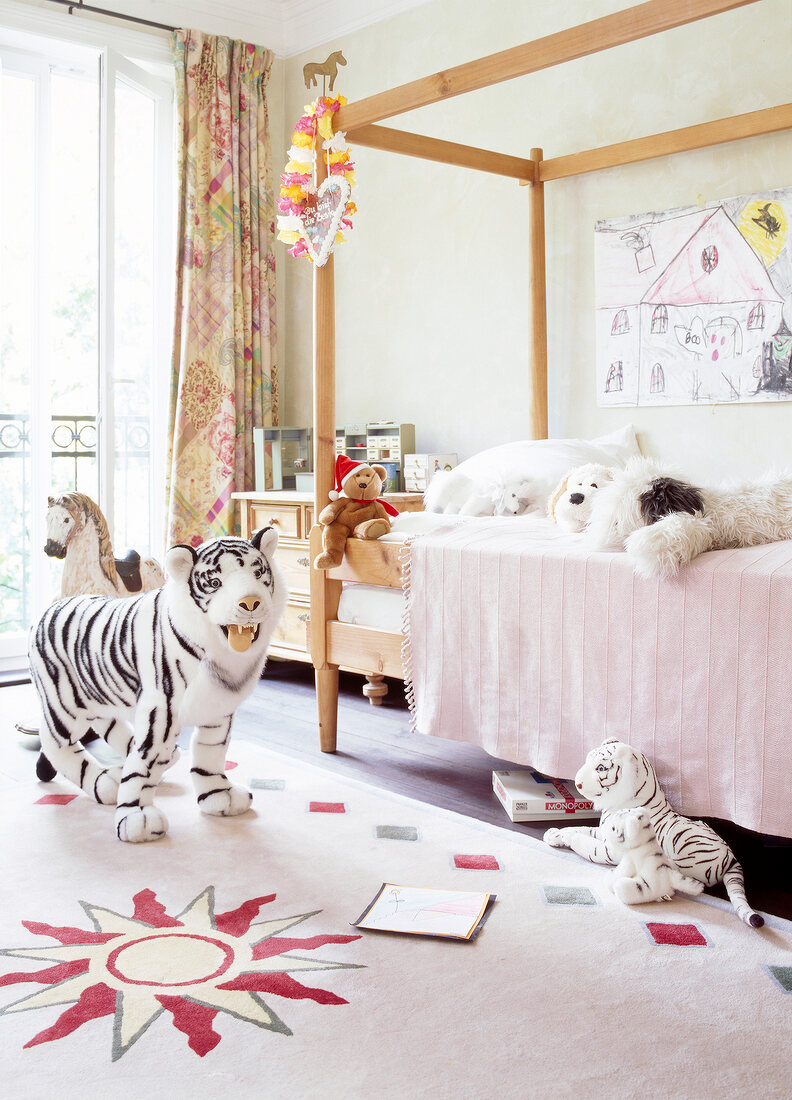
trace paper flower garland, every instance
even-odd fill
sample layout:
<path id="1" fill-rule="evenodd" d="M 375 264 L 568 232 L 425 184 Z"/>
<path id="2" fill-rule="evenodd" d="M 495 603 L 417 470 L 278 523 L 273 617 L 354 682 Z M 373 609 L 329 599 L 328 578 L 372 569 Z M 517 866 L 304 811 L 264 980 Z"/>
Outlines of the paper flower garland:
<path id="1" fill-rule="evenodd" d="M 345 240 L 341 228 L 352 229 L 351 217 L 357 210 L 351 199 L 351 189 L 355 182 L 354 168 L 343 132 L 333 133 L 332 117 L 346 102 L 346 97 L 340 95 L 334 99 L 320 98 L 305 108 L 305 112 L 296 124 L 280 191 L 278 226 L 278 239 L 292 245 L 288 251 L 295 257 L 306 257 L 321 267 L 325 264 L 335 244 Z M 328 173 L 320 187 L 316 185 L 316 151 L 319 137 L 326 157 Z"/>

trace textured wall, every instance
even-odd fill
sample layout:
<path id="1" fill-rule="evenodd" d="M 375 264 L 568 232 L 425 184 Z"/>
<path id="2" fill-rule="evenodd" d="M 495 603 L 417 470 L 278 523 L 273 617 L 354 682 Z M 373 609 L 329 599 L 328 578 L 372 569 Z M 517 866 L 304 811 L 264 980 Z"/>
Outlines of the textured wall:
<path id="1" fill-rule="evenodd" d="M 498 442 L 528 436 L 528 353 L 527 190 L 506 179 L 357 148 L 359 211 L 349 241 L 336 252 L 338 423 L 388 417 L 416 423 L 418 450 L 458 451 L 461 458 Z M 594 224 L 598 219 L 662 209 L 792 184 L 792 134 L 787 132 L 546 185 L 551 435 L 598 435 L 632 419 L 645 450 L 674 460 L 693 477 L 716 477 L 760 473 L 772 463 L 792 465 L 792 404 L 617 410 L 596 407 L 594 363 Z M 791 0 L 762 0 L 746 8 L 389 120 L 400 128 L 525 157 L 537 145 L 550 157 L 779 104 L 789 99 Z M 569 0 L 554 6 L 542 0 L 504 0 L 495 9 L 471 0 L 433 0 L 413 10 L 284 63 L 285 143 L 308 98 L 302 79 L 302 65 L 342 46 L 348 61 L 336 88 L 352 100 L 625 7 L 621 0 Z M 306 261 L 293 261 L 282 247 L 285 293 L 280 304 L 285 423 L 311 422 L 311 269 Z"/>

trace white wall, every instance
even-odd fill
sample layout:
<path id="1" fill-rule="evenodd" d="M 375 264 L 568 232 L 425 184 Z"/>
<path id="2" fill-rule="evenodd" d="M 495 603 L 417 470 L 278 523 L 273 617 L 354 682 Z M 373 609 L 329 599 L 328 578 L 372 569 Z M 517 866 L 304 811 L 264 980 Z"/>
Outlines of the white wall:
<path id="1" fill-rule="evenodd" d="M 358 148 L 355 228 L 336 253 L 337 423 L 387 417 L 415 423 L 418 450 L 458 451 L 461 458 L 501 441 L 527 437 L 528 359 L 527 189 L 497 177 Z M 789 403 L 626 410 L 597 409 L 595 395 L 593 227 L 597 219 L 661 209 L 792 184 L 792 136 L 787 132 L 546 185 L 551 436 L 592 436 L 633 421 L 645 450 L 674 461 L 691 476 L 705 478 L 760 473 L 770 464 L 792 464 L 792 407 Z M 389 120 L 396 127 L 524 157 L 537 145 L 550 157 L 783 103 L 789 99 L 792 25 L 790 0 L 763 0 L 740 10 Z M 503 0 L 495 7 L 470 0 L 433 0 L 415 9 L 284 62 L 284 146 L 275 153 L 279 172 L 293 126 L 309 97 L 302 80 L 302 64 L 342 47 L 348 62 L 336 85 L 350 101 L 626 7 L 625 0 Z M 283 423 L 311 423 L 311 269 L 306 260 L 295 261 L 278 245 L 285 290 L 280 303 Z"/>

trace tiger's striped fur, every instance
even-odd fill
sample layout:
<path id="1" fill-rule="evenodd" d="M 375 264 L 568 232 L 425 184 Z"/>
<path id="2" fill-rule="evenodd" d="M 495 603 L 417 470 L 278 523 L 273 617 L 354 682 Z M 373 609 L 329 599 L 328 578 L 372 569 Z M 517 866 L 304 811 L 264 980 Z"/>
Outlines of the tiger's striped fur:
<path id="1" fill-rule="evenodd" d="M 250 807 L 251 792 L 231 784 L 223 772 L 234 711 L 254 688 L 264 668 L 270 637 L 284 610 L 289 593 L 274 557 L 278 533 L 267 527 L 248 540 L 221 537 L 197 548 L 176 545 L 166 556 L 166 586 L 136 597 L 112 599 L 100 596 L 74 596 L 59 601 L 46 611 L 31 635 L 30 667 L 44 713 L 40 732 L 43 750 L 56 769 L 99 802 L 116 805 L 116 832 L 121 840 L 137 842 L 159 839 L 167 830 L 167 818 L 152 802 L 162 774 L 170 762 L 181 727 L 194 726 L 191 777 L 202 812 L 235 816 Z M 103 768 L 80 743 L 90 729 L 101 736 L 125 759 L 121 768 Z"/>
<path id="2" fill-rule="evenodd" d="M 569 848 L 590 861 L 603 864 L 617 864 L 620 858 L 607 834 L 607 825 L 614 811 L 625 808 L 641 808 L 647 811 L 657 839 L 672 865 L 684 874 L 709 886 L 722 882 L 738 916 L 752 927 L 761 927 L 765 920 L 748 906 L 745 892 L 743 870 L 728 845 L 704 822 L 687 818 L 673 810 L 660 786 L 655 770 L 644 755 L 617 739 L 609 739 L 588 754 L 575 779 L 576 788 L 602 812 L 599 827 L 578 827 L 546 830 L 544 839 L 550 846 Z"/>

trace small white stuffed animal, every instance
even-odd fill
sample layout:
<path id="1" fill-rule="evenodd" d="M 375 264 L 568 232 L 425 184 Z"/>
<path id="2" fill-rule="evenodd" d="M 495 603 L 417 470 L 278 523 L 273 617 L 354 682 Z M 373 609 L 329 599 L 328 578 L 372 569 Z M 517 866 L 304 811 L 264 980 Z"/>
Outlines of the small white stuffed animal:
<path id="1" fill-rule="evenodd" d="M 602 830 L 613 854 L 622 856 L 613 874 L 611 889 L 623 903 L 630 905 L 670 899 L 676 890 L 691 895 L 699 895 L 704 889 L 704 883 L 683 874 L 670 863 L 657 839 L 649 814 L 644 809 L 623 809 L 612 812 Z"/>
<path id="2" fill-rule="evenodd" d="M 493 508 L 493 514 L 497 516 L 519 515 L 536 507 L 538 503 L 539 493 L 536 483 L 528 480 L 499 483 L 492 488 Z"/>
<path id="3" fill-rule="evenodd" d="M 429 512 L 475 516 L 495 516 L 517 515 L 539 506 L 540 489 L 530 480 L 506 481 L 491 479 L 484 481 L 475 481 L 456 470 L 442 470 L 434 475 L 424 495 L 424 509 Z"/>
<path id="4" fill-rule="evenodd" d="M 763 480 L 730 488 L 703 489 L 671 475 L 669 469 L 650 459 L 640 457 L 631 459 L 623 470 L 616 471 L 612 482 L 596 497 L 585 537 L 593 548 L 601 550 L 626 550 L 638 574 L 646 577 L 675 575 L 681 566 L 707 550 L 748 547 L 792 538 L 792 476 L 769 476 Z"/>
<path id="5" fill-rule="evenodd" d="M 564 529 L 573 532 L 582 531 L 588 524 L 592 511 L 594 498 L 601 489 L 613 479 L 614 471 L 610 468 L 597 464 L 588 464 L 571 469 L 561 480 L 547 501 L 547 515 Z"/>
<path id="6" fill-rule="evenodd" d="M 646 810 L 657 838 L 667 858 L 677 869 L 709 886 L 722 882 L 738 916 L 753 928 L 764 925 L 763 917 L 751 909 L 746 898 L 742 868 L 728 845 L 704 822 L 687 818 L 673 810 L 660 786 L 656 772 L 645 756 L 617 739 L 609 739 L 589 752 L 575 779 L 575 787 L 602 812 L 599 827 L 581 827 L 553 828 L 546 831 L 543 838 L 550 846 L 570 849 L 592 862 L 600 864 L 618 864 L 621 857 L 608 830 L 609 820 L 618 810 L 638 808 Z"/>

